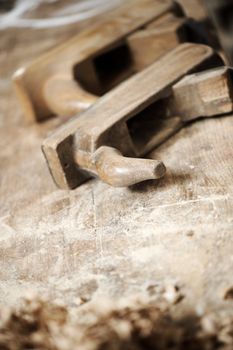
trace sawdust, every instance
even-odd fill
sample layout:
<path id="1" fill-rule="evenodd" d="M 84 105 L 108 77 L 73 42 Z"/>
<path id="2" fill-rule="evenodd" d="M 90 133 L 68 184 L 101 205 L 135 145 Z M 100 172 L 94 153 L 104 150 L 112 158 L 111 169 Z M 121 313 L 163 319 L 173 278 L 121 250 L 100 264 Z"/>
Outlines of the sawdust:
<path id="1" fill-rule="evenodd" d="M 233 343 L 233 318 L 223 320 L 215 315 L 207 315 L 198 318 L 195 314 L 176 319 L 172 315 L 171 305 L 160 305 L 147 298 L 132 297 L 114 302 L 104 299 L 82 305 L 74 309 L 69 309 L 64 306 L 60 306 L 36 297 L 26 298 L 17 308 L 1 310 L 0 315 L 0 350 L 42 349 L 51 350 L 71 350 L 75 349 L 84 350 L 140 350 L 147 349 L 162 350 L 166 349 L 181 350 L 193 350 L 232 349 Z"/>

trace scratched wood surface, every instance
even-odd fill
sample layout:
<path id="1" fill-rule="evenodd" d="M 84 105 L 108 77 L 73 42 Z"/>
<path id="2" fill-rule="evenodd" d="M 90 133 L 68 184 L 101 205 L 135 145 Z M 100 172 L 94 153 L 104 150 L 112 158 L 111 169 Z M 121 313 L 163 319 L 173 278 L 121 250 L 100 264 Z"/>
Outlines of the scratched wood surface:
<path id="1" fill-rule="evenodd" d="M 52 180 L 40 149 L 41 142 L 60 121 L 55 120 L 39 125 L 27 126 L 23 124 L 23 116 L 11 87 L 10 77 L 15 69 L 77 31 L 76 25 L 56 29 L 44 30 L 5 30 L 0 33 L 0 244 L 0 303 L 12 304 L 29 289 L 64 301 L 72 305 L 78 296 L 95 297 L 106 293 L 113 297 L 145 290 L 148 285 L 163 281 L 178 281 L 185 297 L 181 304 L 185 307 L 214 308 L 218 307 L 230 309 L 232 301 L 223 301 L 224 291 L 233 286 L 233 186 L 232 182 L 233 164 L 233 116 L 198 121 L 186 127 L 150 155 L 156 159 L 162 159 L 169 171 L 163 180 L 144 183 L 130 188 L 116 189 L 93 179 L 73 191 L 64 191 L 57 189 Z"/>

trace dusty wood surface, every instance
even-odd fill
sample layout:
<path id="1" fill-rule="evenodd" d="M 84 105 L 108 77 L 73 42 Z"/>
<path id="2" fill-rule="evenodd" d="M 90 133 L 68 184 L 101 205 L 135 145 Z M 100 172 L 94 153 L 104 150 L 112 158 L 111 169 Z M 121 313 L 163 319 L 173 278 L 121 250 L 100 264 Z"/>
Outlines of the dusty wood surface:
<path id="1" fill-rule="evenodd" d="M 23 126 L 23 116 L 11 88 L 10 77 L 16 68 L 77 31 L 77 26 L 48 30 L 10 30 L 1 32 L 0 79 L 0 165 L 0 300 L 2 304 L 11 304 L 29 288 L 57 299 L 62 299 L 71 306 L 78 296 L 95 297 L 106 293 L 113 297 L 143 290 L 149 285 L 165 280 L 178 281 L 185 296 L 180 307 L 196 306 L 199 311 L 206 307 L 232 309 L 232 301 L 223 301 L 224 291 L 233 286 L 233 187 L 232 183 L 233 161 L 232 155 L 233 143 L 233 120 L 231 116 L 200 121 L 188 126 L 151 154 L 154 159 L 163 159 L 169 171 L 163 180 L 149 182 L 125 189 L 114 189 L 98 180 L 92 180 L 73 191 L 63 191 L 56 188 L 49 173 L 40 149 L 41 142 L 59 122 L 54 120 L 42 125 Z"/>

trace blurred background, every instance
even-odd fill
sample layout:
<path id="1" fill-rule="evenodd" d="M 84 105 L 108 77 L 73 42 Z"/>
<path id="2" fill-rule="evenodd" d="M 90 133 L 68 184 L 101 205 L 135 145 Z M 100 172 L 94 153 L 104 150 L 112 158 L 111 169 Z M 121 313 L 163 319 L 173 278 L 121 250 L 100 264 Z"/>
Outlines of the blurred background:
<path id="1" fill-rule="evenodd" d="M 104 0 L 80 0 L 78 1 L 70 0 L 0 0 L 0 8 L 1 12 L 0 19 L 0 28 L 15 27 L 20 27 L 47 28 L 70 24 L 79 22 L 97 15 L 103 12 L 113 8 L 121 3 L 123 0 L 112 0 L 108 1 Z"/>

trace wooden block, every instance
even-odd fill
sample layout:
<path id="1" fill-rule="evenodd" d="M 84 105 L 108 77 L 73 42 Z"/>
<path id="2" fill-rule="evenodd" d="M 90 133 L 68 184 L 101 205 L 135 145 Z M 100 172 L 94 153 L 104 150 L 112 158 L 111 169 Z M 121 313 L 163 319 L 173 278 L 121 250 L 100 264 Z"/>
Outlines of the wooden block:
<path id="1" fill-rule="evenodd" d="M 185 14 L 189 17 L 196 19 L 194 20 L 203 21 L 205 18 L 206 20 L 207 15 L 204 2 L 203 0 L 177 0 L 177 2 L 181 5 L 184 10 Z M 213 0 L 211 0 L 212 3 Z"/>
<path id="2" fill-rule="evenodd" d="M 222 67 L 217 69 L 211 70 L 205 72 L 189 75 L 173 86 L 173 100 L 170 106 L 172 113 L 180 116 L 183 121 L 189 121 L 201 117 L 210 117 L 216 115 L 224 114 L 232 112 L 233 108 L 232 95 L 233 97 L 233 89 L 232 80 L 233 74 L 232 69 L 226 67 Z"/>
<path id="3" fill-rule="evenodd" d="M 160 27 L 163 25 L 167 25 L 169 23 L 173 21 L 175 21 L 180 18 L 173 12 L 171 11 L 166 13 L 154 21 L 153 21 L 146 26 L 145 27 L 144 29 L 152 29 Z"/>
<path id="4" fill-rule="evenodd" d="M 133 56 L 134 66 L 136 71 L 140 71 L 171 50 L 178 46 L 180 43 L 185 41 L 185 33 L 187 20 L 182 18 L 172 18 L 168 16 L 167 18 L 168 22 L 163 23 L 157 27 L 154 21 L 153 26 L 148 29 L 139 31 L 133 34 L 127 39 Z"/>
<path id="5" fill-rule="evenodd" d="M 163 14 L 159 17 L 152 21 L 147 25 L 146 25 L 144 29 L 152 29 L 160 27 L 163 25 L 167 25 L 170 22 L 175 21 L 180 18 L 185 18 L 185 14 L 182 7 L 177 3 L 173 3 L 173 5 L 168 12 L 167 12 Z"/>

